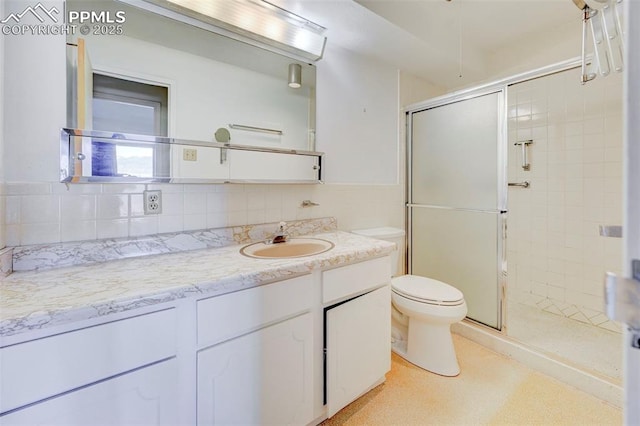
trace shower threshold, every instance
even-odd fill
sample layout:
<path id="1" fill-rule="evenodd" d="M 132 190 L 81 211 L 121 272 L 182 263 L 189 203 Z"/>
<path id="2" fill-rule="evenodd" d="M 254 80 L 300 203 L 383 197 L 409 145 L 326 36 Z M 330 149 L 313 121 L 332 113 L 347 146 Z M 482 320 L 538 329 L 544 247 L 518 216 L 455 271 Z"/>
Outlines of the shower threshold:
<path id="1" fill-rule="evenodd" d="M 466 319 L 452 326 L 452 331 L 489 349 L 513 359 L 531 368 L 592 395 L 621 409 L 623 401 L 622 387 L 620 381 L 593 371 L 587 371 L 572 363 L 553 355 L 531 347 L 506 336 L 500 332 L 470 320 Z"/>

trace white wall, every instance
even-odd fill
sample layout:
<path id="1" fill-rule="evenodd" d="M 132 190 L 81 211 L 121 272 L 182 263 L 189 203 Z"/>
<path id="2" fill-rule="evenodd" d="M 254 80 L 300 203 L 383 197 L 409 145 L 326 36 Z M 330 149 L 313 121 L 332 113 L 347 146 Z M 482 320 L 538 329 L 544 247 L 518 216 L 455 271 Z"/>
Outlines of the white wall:
<path id="1" fill-rule="evenodd" d="M 528 35 L 520 39 L 506 39 L 504 46 L 490 53 L 487 60 L 486 78 L 471 82 L 446 88 L 446 93 L 490 82 L 564 61 L 580 57 L 581 53 L 581 36 L 582 32 L 580 15 L 580 11 L 576 8 L 576 18 L 571 23 L 542 32 Z"/>
<path id="2" fill-rule="evenodd" d="M 66 124 L 65 39 L 63 35 L 56 36 L 28 35 L 3 36 L 5 43 L 5 79 L 4 98 L 5 178 L 7 182 L 57 181 L 59 174 L 59 131 Z M 5 13 L 22 11 L 26 6 L 24 1 L 6 1 L 5 6 Z M 48 8 L 55 6 L 59 10 L 63 10 L 63 1 L 42 1 L 43 5 Z"/>
<path id="3" fill-rule="evenodd" d="M 154 185 L 86 184 L 65 185 L 58 183 L 59 131 L 66 121 L 65 78 L 65 37 L 18 37 L 6 38 L 6 88 L 4 102 L 6 117 L 4 129 L 6 182 L 6 244 L 11 246 L 105 238 L 135 236 L 166 232 L 324 216 L 337 216 L 339 228 L 346 230 L 374 226 L 404 226 L 404 192 L 398 180 L 398 72 L 392 67 L 374 62 L 353 53 L 327 46 L 327 57 L 318 63 L 318 149 L 325 151 L 327 185 L 163 185 L 163 214 L 156 216 L 143 215 L 141 191 Z M 300 204 L 305 198 L 320 203 L 319 207 L 301 208 Z M 7 10 L 23 10 L 24 2 L 7 2 Z"/>
<path id="4" fill-rule="evenodd" d="M 393 67 L 358 55 L 333 45 L 327 45 L 324 58 L 318 65 L 317 80 L 317 149 L 326 153 L 327 159 L 325 173 L 327 183 L 397 184 L 399 173 L 398 166 L 399 146 L 398 121 L 399 99 L 397 70 Z"/>
<path id="5" fill-rule="evenodd" d="M 553 64 L 569 59 L 576 58 L 581 55 L 581 38 L 582 30 L 580 12 L 576 7 L 576 19 L 569 24 L 544 32 L 540 32 L 518 40 L 512 40 L 507 46 L 494 52 L 489 61 L 490 66 L 489 71 L 492 79 L 508 76 Z"/>
<path id="6" fill-rule="evenodd" d="M 445 94 L 447 92 L 446 88 L 436 85 L 429 81 L 401 70 L 400 75 L 400 94 L 401 106 L 403 107 Z"/>

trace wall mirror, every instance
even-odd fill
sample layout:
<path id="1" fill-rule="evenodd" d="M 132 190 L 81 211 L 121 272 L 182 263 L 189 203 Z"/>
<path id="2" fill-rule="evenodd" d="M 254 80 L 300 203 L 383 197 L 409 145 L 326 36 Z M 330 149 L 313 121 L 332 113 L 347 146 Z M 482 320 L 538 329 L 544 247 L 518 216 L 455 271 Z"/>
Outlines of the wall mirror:
<path id="1" fill-rule="evenodd" d="M 86 0 L 66 0 L 66 11 L 104 11 L 110 17 L 124 16 L 125 20 L 119 24 L 89 24 L 67 39 L 67 128 L 61 133 L 61 180 L 65 182 L 150 182 L 222 182 L 251 181 L 316 182 L 320 180 L 321 153 L 315 153 L 315 66 L 304 61 L 266 50 L 151 11 L 154 6 L 144 1 Z M 288 83 L 292 69 L 301 77 L 300 88 L 291 88 Z"/>

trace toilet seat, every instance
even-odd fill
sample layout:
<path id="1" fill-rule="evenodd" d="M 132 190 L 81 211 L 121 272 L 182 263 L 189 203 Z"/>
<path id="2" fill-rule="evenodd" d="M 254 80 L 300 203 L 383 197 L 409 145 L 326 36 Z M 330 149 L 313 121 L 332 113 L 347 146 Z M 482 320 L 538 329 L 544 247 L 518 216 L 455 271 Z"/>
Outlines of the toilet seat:
<path id="1" fill-rule="evenodd" d="M 427 304 L 443 306 L 457 306 L 465 303 L 463 295 L 461 291 L 450 285 L 434 279 L 411 275 L 405 275 L 392 279 L 391 287 L 393 292 L 401 296 L 414 301 Z"/>

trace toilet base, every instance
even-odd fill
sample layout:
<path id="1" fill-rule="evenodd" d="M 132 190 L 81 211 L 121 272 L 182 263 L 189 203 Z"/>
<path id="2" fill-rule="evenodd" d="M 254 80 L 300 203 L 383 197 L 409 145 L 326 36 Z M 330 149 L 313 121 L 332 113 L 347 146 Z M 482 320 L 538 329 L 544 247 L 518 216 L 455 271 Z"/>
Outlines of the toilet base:
<path id="1" fill-rule="evenodd" d="M 400 342 L 394 342 L 391 347 L 392 352 L 396 353 L 397 354 L 403 358 L 406 359 L 406 341 L 402 341 Z"/>
<path id="2" fill-rule="evenodd" d="M 457 360 L 450 330 L 450 324 L 433 325 L 410 317 L 409 322 L 409 335 L 407 341 L 407 346 L 406 353 L 403 355 L 400 351 L 396 351 L 398 354 L 413 364 L 428 371 L 441 375 L 450 377 L 457 376 L 460 372 L 460 368 Z"/>

